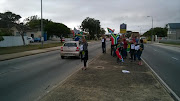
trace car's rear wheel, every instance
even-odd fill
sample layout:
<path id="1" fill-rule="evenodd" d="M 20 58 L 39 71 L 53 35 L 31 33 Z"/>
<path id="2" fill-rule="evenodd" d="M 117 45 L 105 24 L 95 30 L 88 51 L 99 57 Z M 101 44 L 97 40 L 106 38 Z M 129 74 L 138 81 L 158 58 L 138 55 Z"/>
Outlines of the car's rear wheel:
<path id="1" fill-rule="evenodd" d="M 64 56 L 61 56 L 62 59 L 64 59 Z"/>

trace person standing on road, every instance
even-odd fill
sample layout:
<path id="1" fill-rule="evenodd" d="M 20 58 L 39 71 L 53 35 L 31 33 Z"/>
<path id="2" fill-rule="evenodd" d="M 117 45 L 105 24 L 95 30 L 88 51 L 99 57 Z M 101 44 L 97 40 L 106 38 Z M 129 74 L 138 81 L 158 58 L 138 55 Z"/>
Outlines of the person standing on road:
<path id="1" fill-rule="evenodd" d="M 106 53 L 106 39 L 104 35 L 103 34 L 102 41 L 102 52 L 105 53 Z"/>
<path id="2" fill-rule="evenodd" d="M 88 43 L 86 41 L 85 37 L 82 37 L 82 48 L 81 46 L 82 50 L 81 55 L 83 56 L 81 56 L 84 61 L 84 68 L 83 66 L 82 70 L 86 70 L 87 69 L 87 65 L 85 64 L 87 64 L 88 56 Z"/>
<path id="3" fill-rule="evenodd" d="M 142 65 L 141 56 L 143 49 L 144 51 L 144 46 L 142 38 L 140 41 L 140 48 L 137 53 L 139 54 L 137 56 L 139 61 L 138 64 L 141 65 Z"/>

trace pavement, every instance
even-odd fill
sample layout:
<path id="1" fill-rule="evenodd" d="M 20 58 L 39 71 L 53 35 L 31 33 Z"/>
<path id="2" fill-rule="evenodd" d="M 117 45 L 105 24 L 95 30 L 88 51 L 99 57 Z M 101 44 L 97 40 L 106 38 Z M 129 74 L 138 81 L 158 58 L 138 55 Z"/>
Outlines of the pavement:
<path id="1" fill-rule="evenodd" d="M 115 57 L 110 56 L 110 50 L 108 50 L 106 54 L 102 54 L 97 58 L 88 64 L 88 68 L 84 71 L 80 70 L 76 72 L 73 74 L 62 83 L 48 93 L 43 97 L 39 100 L 42 101 L 173 101 L 173 100 L 169 94 L 165 89 L 158 81 L 151 71 L 145 64 L 144 62 L 142 66 L 137 65 L 137 62 L 130 62 L 130 60 L 126 58 L 124 63 L 117 62 Z M 124 70 L 129 71 L 129 73 L 125 73 L 121 72 Z"/>

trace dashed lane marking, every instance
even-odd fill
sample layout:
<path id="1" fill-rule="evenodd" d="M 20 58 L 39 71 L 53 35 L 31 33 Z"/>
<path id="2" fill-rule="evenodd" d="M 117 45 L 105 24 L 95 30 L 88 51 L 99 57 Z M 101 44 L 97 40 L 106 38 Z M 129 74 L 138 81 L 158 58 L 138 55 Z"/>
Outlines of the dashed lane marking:
<path id="1" fill-rule="evenodd" d="M 178 58 L 172 57 L 172 59 L 178 60 Z"/>
<path id="2" fill-rule="evenodd" d="M 155 51 L 158 51 L 154 49 L 152 49 Z"/>

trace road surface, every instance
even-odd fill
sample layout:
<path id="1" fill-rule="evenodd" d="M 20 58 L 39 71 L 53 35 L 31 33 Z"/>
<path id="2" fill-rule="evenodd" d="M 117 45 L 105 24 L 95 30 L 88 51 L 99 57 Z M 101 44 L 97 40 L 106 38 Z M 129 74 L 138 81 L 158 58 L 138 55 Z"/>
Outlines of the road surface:
<path id="1" fill-rule="evenodd" d="M 33 101 L 38 99 L 50 90 L 51 90 L 67 77 L 71 74 L 81 66 L 84 64 L 80 60 L 80 59 L 73 58 L 65 59 L 61 59 L 60 57 L 59 50 L 55 51 L 29 56 L 24 57 L 0 62 L 0 101 Z M 88 49 L 89 47 L 89 60 L 93 59 L 95 57 L 99 54 L 100 54 L 102 50 L 101 47 L 101 43 L 100 41 L 98 42 L 90 43 Z"/>
<path id="2" fill-rule="evenodd" d="M 176 95 L 180 97 L 180 78 L 179 80 L 180 74 L 180 48 L 176 47 L 169 46 L 165 46 L 152 44 L 147 44 L 146 46 L 145 44 L 145 49 L 142 55 L 142 57 L 163 80 L 176 94 Z"/>

